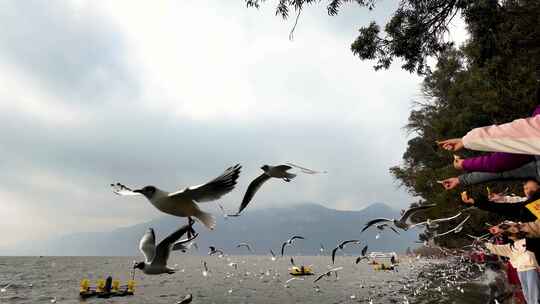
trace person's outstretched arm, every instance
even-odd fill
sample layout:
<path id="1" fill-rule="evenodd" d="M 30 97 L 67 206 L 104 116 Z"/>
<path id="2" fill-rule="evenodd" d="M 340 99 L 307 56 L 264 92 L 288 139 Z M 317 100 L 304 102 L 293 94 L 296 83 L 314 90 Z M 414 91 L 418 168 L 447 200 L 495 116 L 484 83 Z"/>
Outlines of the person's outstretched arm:
<path id="1" fill-rule="evenodd" d="M 439 182 L 447 190 L 453 189 L 460 185 L 467 186 L 484 183 L 491 181 L 510 180 L 516 180 L 535 179 L 540 180 L 540 175 L 538 177 L 537 162 L 533 161 L 519 168 L 512 170 L 498 173 L 478 172 L 474 172 L 463 174 L 458 177 L 449 178 Z"/>
<path id="2" fill-rule="evenodd" d="M 468 132 L 464 137 L 460 138 L 445 140 L 438 143 L 445 149 L 455 151 L 465 148 L 472 150 L 492 152 L 501 152 L 536 155 L 540 155 L 540 116 L 530 117 L 532 118 L 518 119 L 505 124 L 476 128 Z"/>

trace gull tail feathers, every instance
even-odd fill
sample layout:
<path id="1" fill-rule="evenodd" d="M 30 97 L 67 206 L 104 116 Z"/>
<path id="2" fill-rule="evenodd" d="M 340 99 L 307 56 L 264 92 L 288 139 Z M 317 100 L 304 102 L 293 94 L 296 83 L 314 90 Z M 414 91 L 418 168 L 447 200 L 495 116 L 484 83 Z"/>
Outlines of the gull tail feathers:
<path id="1" fill-rule="evenodd" d="M 199 213 L 194 216 L 209 229 L 212 230 L 215 228 L 216 224 L 216 220 L 214 216 L 209 213 L 203 211 L 199 211 Z"/>

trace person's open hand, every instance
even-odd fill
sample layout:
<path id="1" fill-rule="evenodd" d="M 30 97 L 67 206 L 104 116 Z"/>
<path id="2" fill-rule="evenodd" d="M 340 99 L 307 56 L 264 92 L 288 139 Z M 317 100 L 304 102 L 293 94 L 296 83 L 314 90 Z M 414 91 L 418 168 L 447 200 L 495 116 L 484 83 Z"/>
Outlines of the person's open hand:
<path id="1" fill-rule="evenodd" d="M 463 159 L 456 155 L 454 155 L 454 159 L 453 164 L 454 168 L 458 170 L 463 170 L 463 164 L 464 160 Z"/>
<path id="2" fill-rule="evenodd" d="M 442 148 L 449 151 L 458 151 L 464 148 L 464 146 L 461 138 L 455 138 L 453 139 L 449 139 L 441 141 L 437 141 L 437 144 Z"/>
<path id="3" fill-rule="evenodd" d="M 503 234 L 501 233 L 505 230 L 503 230 L 497 225 L 495 226 L 493 226 L 488 229 L 491 234 L 494 235 L 498 235 Z"/>
<path id="4" fill-rule="evenodd" d="M 474 204 L 475 202 L 473 198 L 469 197 L 468 193 L 465 191 L 464 190 L 461 194 L 461 198 L 464 203 L 469 204 Z"/>
<path id="5" fill-rule="evenodd" d="M 455 188 L 460 184 L 459 179 L 460 178 L 454 177 L 439 181 L 436 182 L 440 183 L 446 190 L 450 190 Z"/>

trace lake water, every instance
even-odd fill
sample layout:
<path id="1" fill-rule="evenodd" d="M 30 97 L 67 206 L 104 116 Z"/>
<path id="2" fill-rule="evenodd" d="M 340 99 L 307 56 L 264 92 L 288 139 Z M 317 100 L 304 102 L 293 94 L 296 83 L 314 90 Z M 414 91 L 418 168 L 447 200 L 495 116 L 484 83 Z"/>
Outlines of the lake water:
<path id="1" fill-rule="evenodd" d="M 193 295 L 193 303 L 370 303 L 430 303 L 486 303 L 488 292 L 484 283 L 462 283 L 463 292 L 459 287 L 446 285 L 443 277 L 428 278 L 436 285 L 425 286 L 425 272 L 420 280 L 417 274 L 433 266 L 434 261 L 403 258 L 397 272 L 376 271 L 364 261 L 355 266 L 353 257 L 336 257 L 336 264 L 332 265 L 329 256 L 295 257 L 296 264 L 313 265 L 314 272 L 321 273 L 333 267 L 343 266 L 337 279 L 333 276 L 322 279 L 314 285 L 312 281 L 316 276 L 299 277 L 289 283 L 285 282 L 293 276 L 288 275 L 289 258 L 283 258 L 273 261 L 267 256 L 238 256 L 228 257 L 184 255 L 173 253 L 169 265 L 179 269 L 175 274 L 169 275 L 148 276 L 138 271 L 135 277 L 137 284 L 134 296 L 105 299 L 80 299 L 78 294 L 80 279 L 89 278 L 94 286 L 96 280 L 110 275 L 124 284 L 129 277 L 133 260 L 142 258 L 121 257 L 0 257 L 0 289 L 10 284 L 5 290 L 0 290 L 0 303 L 75 303 L 176 303 L 189 293 Z M 202 261 L 206 261 L 210 271 L 207 277 L 203 275 Z M 228 265 L 233 262 L 238 263 L 238 270 Z M 443 289 L 436 289 L 437 284 Z"/>

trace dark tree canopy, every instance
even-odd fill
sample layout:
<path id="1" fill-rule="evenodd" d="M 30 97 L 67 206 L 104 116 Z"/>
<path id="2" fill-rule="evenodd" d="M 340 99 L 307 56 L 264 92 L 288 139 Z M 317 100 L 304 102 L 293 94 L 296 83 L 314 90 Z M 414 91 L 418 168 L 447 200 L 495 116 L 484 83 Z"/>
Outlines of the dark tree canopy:
<path id="1" fill-rule="evenodd" d="M 434 70 L 428 73 L 424 79 L 422 87 L 423 98 L 417 102 L 409 117 L 409 122 L 405 128 L 415 135 L 408 143 L 407 149 L 403 156 L 403 164 L 390 169 L 391 173 L 413 195 L 421 198 L 422 202 L 436 203 L 437 207 L 432 212 L 431 216 L 450 215 L 463 208 L 458 192 L 465 190 L 477 195 L 486 193 L 486 185 L 480 185 L 466 189 L 460 189 L 447 192 L 435 181 L 461 174 L 452 167 L 452 154 L 437 148 L 435 141 L 446 138 L 461 137 L 473 128 L 510 121 L 517 118 L 529 116 L 540 101 L 537 94 L 539 86 L 538 69 L 540 65 L 540 24 L 538 20 L 540 13 L 540 3 L 536 1 L 506 1 L 483 19 L 466 19 L 471 36 L 467 43 L 460 49 L 450 48 L 441 53 Z M 477 210 L 464 231 L 473 234 L 485 233 L 485 222 L 494 224 L 502 219 Z M 508 186 L 517 194 L 522 194 L 521 185 L 498 182 L 487 185 L 492 189 L 502 191 Z M 445 238 L 438 240 L 442 245 L 456 246 L 467 239 L 460 238 Z M 460 156 L 467 157 L 479 154 L 471 151 L 463 151 Z M 482 36 L 480 28 L 492 29 Z M 449 228 L 445 223 L 441 229 Z"/>
<path id="2" fill-rule="evenodd" d="M 450 22 L 460 12 L 469 19 L 482 19 L 482 26 L 475 27 L 476 32 L 489 32 L 497 20 L 497 13 L 500 6 L 496 0 L 402 0 L 389 21 L 384 26 L 373 22 L 359 28 L 359 35 L 351 45 L 352 52 L 363 60 L 376 60 L 375 69 L 387 69 L 395 59 L 399 58 L 404 61 L 402 67 L 408 71 L 423 74 L 428 71 L 426 61 L 428 57 L 439 55 L 453 45 L 451 41 L 446 41 L 445 37 Z M 304 7 L 321 2 L 320 0 L 278 0 L 275 14 L 287 19 L 292 9 L 299 14 Z M 378 0 L 329 0 L 326 5 L 327 13 L 332 16 L 338 14 L 340 8 L 346 3 L 355 3 L 362 7 L 373 9 Z M 246 0 L 247 6 L 259 8 L 263 0 Z M 490 40 L 491 36 L 481 36 Z M 486 50 L 486 55 L 490 54 L 490 50 Z"/>

